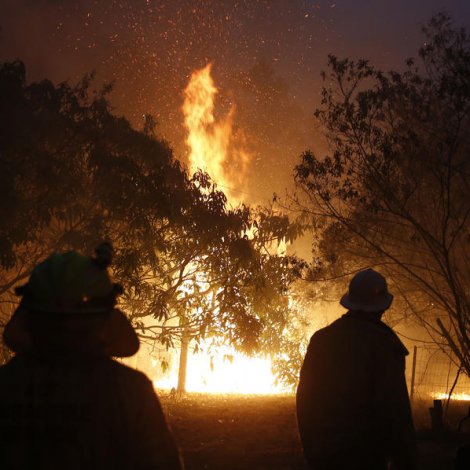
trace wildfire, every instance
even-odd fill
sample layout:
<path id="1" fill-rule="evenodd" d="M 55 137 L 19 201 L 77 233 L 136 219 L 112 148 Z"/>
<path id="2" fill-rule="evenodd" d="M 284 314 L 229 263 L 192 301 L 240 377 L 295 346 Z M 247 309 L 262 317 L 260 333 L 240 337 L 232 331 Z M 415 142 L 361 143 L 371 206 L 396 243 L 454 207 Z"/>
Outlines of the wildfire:
<path id="1" fill-rule="evenodd" d="M 470 401 L 470 393 L 461 392 L 459 393 L 453 393 L 450 398 L 451 400 L 460 401 Z M 449 394 L 447 393 L 434 393 L 433 396 L 434 399 L 444 400 L 448 400 L 449 398 Z"/>
<path id="2" fill-rule="evenodd" d="M 186 390 L 189 392 L 236 394 L 275 394 L 287 392 L 284 388 L 277 383 L 271 369 L 271 361 L 266 358 L 251 358 L 238 353 L 231 347 L 226 346 L 218 348 L 216 356 L 212 356 L 205 352 L 200 352 L 196 354 L 190 354 L 188 359 L 187 380 Z M 155 388 L 164 389 L 170 389 L 177 386 L 177 371 L 173 369 L 168 376 L 154 381 Z"/>
<path id="3" fill-rule="evenodd" d="M 240 198 L 235 193 L 242 188 L 247 164 L 249 160 L 249 155 L 238 142 L 243 137 L 239 134 L 235 143 L 233 125 L 233 118 L 235 114 L 235 105 L 233 105 L 225 118 L 216 121 L 214 114 L 215 106 L 215 97 L 218 92 L 211 74 L 212 64 L 208 64 L 205 68 L 193 72 L 184 93 L 184 102 L 183 106 L 184 120 L 188 134 L 186 142 L 190 150 L 189 157 L 190 169 L 192 173 L 201 170 L 207 172 L 216 183 L 224 190 L 230 202 L 235 203 L 240 202 Z"/>
<path id="4" fill-rule="evenodd" d="M 214 113 L 215 109 L 215 99 L 218 92 L 211 74 L 211 63 L 204 68 L 193 72 L 184 93 L 183 113 L 187 136 L 186 142 L 189 148 L 189 166 L 192 173 L 201 170 L 207 172 L 218 186 L 222 188 L 231 204 L 237 204 L 241 202 L 240 194 L 249 157 L 240 144 L 243 140 L 239 133 L 235 135 L 233 125 L 235 110 L 234 104 L 224 118 L 216 120 Z M 189 351 L 186 376 L 186 390 L 190 392 L 256 394 L 270 394 L 286 392 L 277 382 L 273 373 L 271 361 L 267 358 L 251 358 L 239 353 L 229 346 L 220 346 L 215 349 L 203 341 L 199 345 L 198 354 Z M 178 379 L 177 360 L 164 377 L 154 381 L 155 388 L 170 389 L 176 387 Z M 187 290 L 192 286 L 185 286 Z"/>

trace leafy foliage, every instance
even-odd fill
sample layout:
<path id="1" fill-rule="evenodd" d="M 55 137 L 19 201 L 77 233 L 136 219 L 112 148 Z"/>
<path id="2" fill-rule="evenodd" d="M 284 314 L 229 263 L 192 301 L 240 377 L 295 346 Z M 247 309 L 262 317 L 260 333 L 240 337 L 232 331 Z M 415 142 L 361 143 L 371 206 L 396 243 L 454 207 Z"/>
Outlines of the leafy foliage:
<path id="1" fill-rule="evenodd" d="M 55 85 L 48 81 L 26 84 L 24 65 L 20 62 L 4 64 L 0 69 L 0 124 L 0 187 L 2 202 L 0 209 L 0 295 L 4 323 L 17 303 L 10 295 L 12 287 L 28 277 L 34 265 L 53 251 L 73 249 L 90 254 L 99 239 L 111 239 L 116 251 L 114 274 L 124 285 L 123 306 L 144 340 L 151 342 L 159 341 L 169 348 L 178 347 L 183 335 L 197 342 L 206 337 L 222 337 L 227 342 L 248 353 L 274 350 L 285 323 L 287 289 L 290 279 L 287 261 L 269 251 L 268 246 L 283 238 L 296 235 L 285 219 L 262 211 L 256 214 L 244 206 L 228 210 L 225 195 L 216 189 L 207 174 L 199 173 L 189 177 L 173 156 L 168 144 L 157 139 L 154 132 L 155 121 L 147 116 L 143 132 L 133 129 L 127 120 L 112 114 L 107 98 L 111 87 L 92 92 L 93 76 L 88 76 L 75 86 L 64 83 Z"/>
<path id="2" fill-rule="evenodd" d="M 442 14 L 433 17 L 424 31 L 426 41 L 419 51 L 421 63 L 416 66 L 414 60 L 407 60 L 405 71 L 385 73 L 375 68 L 366 60 L 353 61 L 329 56 L 329 73 L 323 76 L 329 85 L 323 89 L 322 107 L 315 114 L 325 130 L 332 153 L 321 159 L 308 151 L 303 154 L 301 162 L 296 168 L 296 179 L 302 194 L 296 199 L 298 208 L 323 223 L 319 249 L 336 273 L 350 272 L 369 265 L 379 266 L 394 283 L 404 305 L 419 318 L 439 344 L 447 343 L 453 351 L 457 362 L 470 374 L 470 266 L 468 260 L 470 202 L 468 198 L 470 161 L 468 134 L 470 127 L 470 43 L 467 31 L 454 29 L 449 18 Z"/>

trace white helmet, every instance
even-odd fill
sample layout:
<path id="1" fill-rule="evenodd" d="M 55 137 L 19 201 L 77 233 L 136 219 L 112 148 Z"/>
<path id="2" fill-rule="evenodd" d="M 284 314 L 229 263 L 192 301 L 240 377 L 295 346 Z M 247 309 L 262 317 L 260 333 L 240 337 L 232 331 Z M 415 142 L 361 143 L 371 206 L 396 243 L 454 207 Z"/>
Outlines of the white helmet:
<path id="1" fill-rule="evenodd" d="M 390 306 L 393 300 L 393 295 L 388 292 L 386 280 L 381 274 L 370 268 L 359 272 L 353 277 L 350 283 L 348 292 L 341 297 L 340 304 L 344 307 L 353 311 L 376 312 L 387 310 Z"/>

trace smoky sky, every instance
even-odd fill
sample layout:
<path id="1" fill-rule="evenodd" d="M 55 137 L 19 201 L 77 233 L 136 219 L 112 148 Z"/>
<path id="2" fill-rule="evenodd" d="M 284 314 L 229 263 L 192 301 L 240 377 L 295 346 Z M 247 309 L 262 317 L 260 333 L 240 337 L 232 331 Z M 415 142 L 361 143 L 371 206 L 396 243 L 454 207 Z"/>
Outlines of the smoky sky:
<path id="1" fill-rule="evenodd" d="M 422 39 L 420 28 L 437 12 L 444 11 L 450 14 L 457 25 L 467 26 L 470 22 L 470 2 L 463 0 L 350 0 L 324 1 L 292 0 L 170 0 L 0 0 L 0 61 L 19 59 L 25 61 L 29 80 L 77 81 L 87 72 L 96 71 L 97 83 L 114 82 L 114 90 L 110 98 L 116 113 L 125 115 L 137 129 L 142 126 L 144 113 L 152 113 L 157 119 L 157 133 L 171 143 L 177 157 L 184 161 L 187 153 L 181 108 L 184 89 L 192 71 L 211 62 L 216 85 L 219 89 L 217 111 L 222 117 L 232 105 L 236 106 L 234 131 L 252 156 L 245 190 L 247 199 L 252 202 L 265 201 L 274 191 L 281 192 L 292 184 L 293 168 L 303 150 L 320 148 L 321 139 L 312 112 L 318 106 L 321 88 L 320 72 L 326 67 L 327 54 L 332 53 L 342 57 L 368 58 L 381 69 L 399 69 L 407 57 L 415 56 Z"/>

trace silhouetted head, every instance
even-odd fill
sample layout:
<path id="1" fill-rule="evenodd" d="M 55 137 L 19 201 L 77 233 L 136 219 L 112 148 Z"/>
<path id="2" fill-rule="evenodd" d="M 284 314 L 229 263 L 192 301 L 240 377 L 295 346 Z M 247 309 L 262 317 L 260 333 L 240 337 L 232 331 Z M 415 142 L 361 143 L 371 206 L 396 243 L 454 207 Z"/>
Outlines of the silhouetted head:
<path id="1" fill-rule="evenodd" d="M 393 300 L 393 295 L 388 292 L 387 284 L 385 278 L 379 273 L 370 268 L 357 273 L 350 282 L 348 292 L 344 294 L 340 301 L 341 305 L 351 311 L 358 311 L 371 313 L 375 313 L 380 316 L 389 308 Z"/>
<path id="2" fill-rule="evenodd" d="M 137 352 L 139 345 L 138 339 L 128 319 L 120 310 L 116 309 L 117 298 L 122 292 L 121 286 L 112 282 L 109 276 L 107 268 L 111 263 L 113 250 L 109 243 L 103 243 L 95 250 L 96 256 L 92 258 L 83 256 L 75 252 L 55 253 L 34 268 L 28 283 L 16 289 L 17 294 L 23 296 L 20 305 L 5 328 L 4 339 L 8 347 L 16 352 L 23 351 L 29 348 L 83 350 L 101 350 L 109 355 L 120 356 L 129 356 Z"/>

